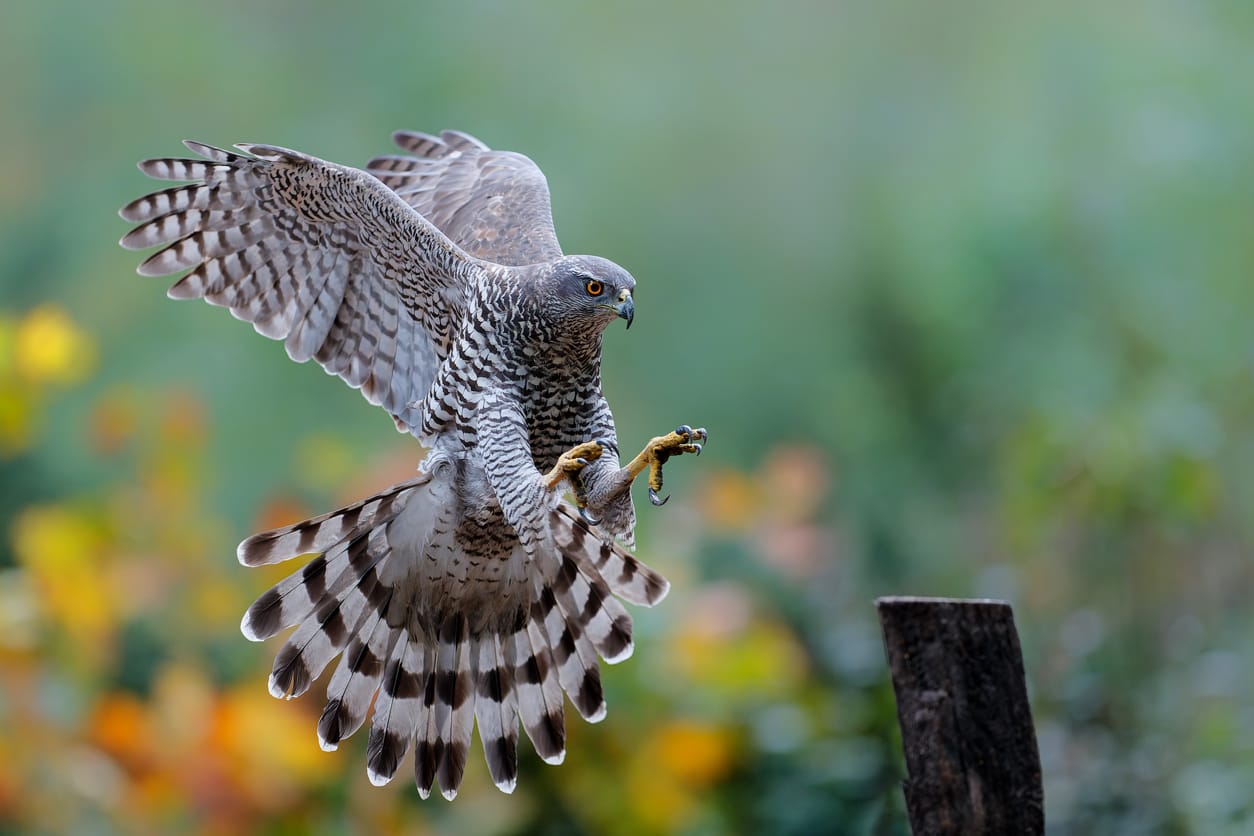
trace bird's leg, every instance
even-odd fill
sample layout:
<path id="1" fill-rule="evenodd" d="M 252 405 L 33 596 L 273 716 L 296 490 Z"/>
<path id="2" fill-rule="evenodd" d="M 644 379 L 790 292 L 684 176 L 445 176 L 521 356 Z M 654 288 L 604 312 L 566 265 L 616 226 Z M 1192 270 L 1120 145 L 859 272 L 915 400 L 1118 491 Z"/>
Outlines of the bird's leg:
<path id="1" fill-rule="evenodd" d="M 554 490 L 565 480 L 569 483 L 581 517 L 591 525 L 599 525 L 599 520 L 591 516 L 587 510 L 588 494 L 581 475 L 584 468 L 592 461 L 600 458 L 607 443 L 599 440 L 581 443 L 560 455 L 556 464 L 543 478 L 547 489 Z"/>
<path id="2" fill-rule="evenodd" d="M 625 469 L 632 481 L 645 470 L 649 470 L 648 482 L 649 486 L 648 492 L 651 503 L 657 507 L 664 504 L 670 497 L 660 498 L 658 494 L 663 485 L 663 466 L 671 456 L 686 453 L 700 455 L 708 436 L 704 428 L 694 429 L 686 425 L 682 425 L 674 431 L 664 436 L 656 437 L 648 442 L 642 452 L 626 465 Z"/>

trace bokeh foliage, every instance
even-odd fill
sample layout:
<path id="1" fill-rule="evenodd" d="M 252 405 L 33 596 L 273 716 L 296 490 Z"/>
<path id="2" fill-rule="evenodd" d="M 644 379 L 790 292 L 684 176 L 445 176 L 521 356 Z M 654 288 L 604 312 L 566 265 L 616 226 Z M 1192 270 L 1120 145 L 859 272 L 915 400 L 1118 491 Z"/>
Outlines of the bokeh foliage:
<path id="1" fill-rule="evenodd" d="M 1254 341 L 1254 188 L 1254 13 L 1246 3 L 720 3 L 299 3 L 17 2 L 5 5 L 0 33 L 0 710 L 0 832 L 905 833 L 895 721 L 871 600 L 879 594 L 992 595 L 1016 605 L 1041 745 L 1051 833 L 1247 833 L 1254 824 L 1254 570 Z M 420 453 L 356 395 L 209 306 L 171 303 L 114 243 L 125 229 L 113 212 L 147 186 L 133 160 L 178 151 L 177 140 L 276 142 L 347 163 L 385 151 L 396 128 L 460 128 L 534 157 L 549 175 L 562 242 L 621 261 L 640 281 L 636 327 L 607 337 L 606 381 L 623 438 L 632 444 L 684 420 L 711 428 L 708 454 L 670 467 L 666 510 L 642 509 L 641 555 L 673 579 L 673 595 L 656 611 L 637 611 L 638 654 L 607 674 L 611 713 L 601 726 L 571 723 L 572 751 L 559 769 L 528 756 L 516 795 L 497 794 L 475 752 L 460 799 L 421 803 L 406 779 L 380 791 L 365 780 L 361 738 L 331 756 L 316 749 L 317 694 L 283 704 L 264 693 L 273 645 L 248 645 L 235 628 L 246 603 L 283 573 L 239 568 L 233 544 L 253 530 L 324 510 L 406 477 Z"/>

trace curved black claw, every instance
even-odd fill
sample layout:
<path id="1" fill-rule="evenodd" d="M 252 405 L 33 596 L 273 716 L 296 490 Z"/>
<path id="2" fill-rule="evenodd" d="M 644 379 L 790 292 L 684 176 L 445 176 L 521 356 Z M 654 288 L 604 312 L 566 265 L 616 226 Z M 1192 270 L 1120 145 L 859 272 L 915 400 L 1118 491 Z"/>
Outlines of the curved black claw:
<path id="1" fill-rule="evenodd" d="M 654 506 L 660 507 L 666 504 L 670 497 L 669 495 L 660 499 L 657 493 L 651 486 L 648 490 L 649 499 Z"/>
<path id="2" fill-rule="evenodd" d="M 703 450 L 703 445 L 700 443 L 694 443 L 691 445 L 694 449 L 694 453 L 696 456 L 700 456 Z"/>
<path id="3" fill-rule="evenodd" d="M 579 507 L 578 510 L 580 517 L 590 526 L 596 526 L 600 525 L 601 521 L 600 519 L 592 516 L 588 511 L 586 507 Z"/>

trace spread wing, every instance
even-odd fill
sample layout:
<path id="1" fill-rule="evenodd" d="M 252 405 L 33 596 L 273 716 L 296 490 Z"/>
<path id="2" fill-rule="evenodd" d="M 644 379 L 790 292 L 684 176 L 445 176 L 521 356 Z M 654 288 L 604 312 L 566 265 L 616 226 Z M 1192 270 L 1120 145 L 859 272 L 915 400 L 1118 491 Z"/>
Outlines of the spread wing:
<path id="1" fill-rule="evenodd" d="M 122 218 L 140 224 L 119 242 L 131 250 L 166 244 L 137 268 L 141 275 L 160 276 L 191 270 L 169 289 L 171 298 L 199 298 L 227 308 L 267 337 L 284 340 L 288 356 L 300 363 L 312 358 L 392 414 L 403 432 L 421 423 L 415 403 L 423 398 L 465 312 L 470 289 L 482 269 L 457 246 L 386 187 L 365 173 L 286 149 L 260 145 L 240 146 L 241 155 L 190 141 L 184 144 L 205 159 L 153 159 L 140 163 L 140 169 L 154 179 L 192 182 L 142 197 L 119 210 Z"/>
<path id="2" fill-rule="evenodd" d="M 563 254 L 553 228 L 550 196 L 546 179 L 534 161 L 519 153 L 493 150 L 474 137 L 455 131 L 445 131 L 438 137 L 416 132 L 397 131 L 393 136 L 395 143 L 410 154 L 375 157 L 366 168 L 471 256 L 505 265 L 517 266 L 557 260 Z"/>

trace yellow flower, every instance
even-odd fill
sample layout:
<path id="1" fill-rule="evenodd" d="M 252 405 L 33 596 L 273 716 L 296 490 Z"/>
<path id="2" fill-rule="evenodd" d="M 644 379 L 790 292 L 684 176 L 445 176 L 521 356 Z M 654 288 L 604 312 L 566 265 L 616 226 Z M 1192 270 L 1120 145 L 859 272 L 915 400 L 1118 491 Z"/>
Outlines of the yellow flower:
<path id="1" fill-rule="evenodd" d="M 14 338 L 13 353 L 14 366 L 20 377 L 31 382 L 72 383 L 83 379 L 94 364 L 95 348 L 92 339 L 74 324 L 64 311 L 53 305 L 43 305 L 31 311 L 19 324 Z"/>
<path id="2" fill-rule="evenodd" d="M 107 650 L 118 618 L 118 595 L 108 571 L 107 539 L 100 527 L 82 514 L 61 506 L 35 506 L 24 509 L 14 524 L 13 545 L 19 562 L 28 573 L 41 600 L 41 609 L 73 638 L 83 661 L 100 662 L 102 653 Z"/>
<path id="3" fill-rule="evenodd" d="M 710 723 L 693 720 L 678 720 L 656 728 L 633 753 L 626 775 L 626 784 L 631 800 L 632 821 L 621 829 L 613 828 L 615 832 L 674 832 L 682 830 L 698 811 L 706 797 L 705 790 L 727 775 L 734 766 L 734 742 L 731 730 Z"/>
<path id="4" fill-rule="evenodd" d="M 713 697 L 717 695 L 732 701 L 745 701 L 786 693 L 807 676 L 807 656 L 789 629 L 766 615 L 756 612 L 749 592 L 739 585 L 724 583 L 703 587 L 685 603 L 685 612 L 675 630 L 675 652 L 670 662 L 681 676 Z"/>

